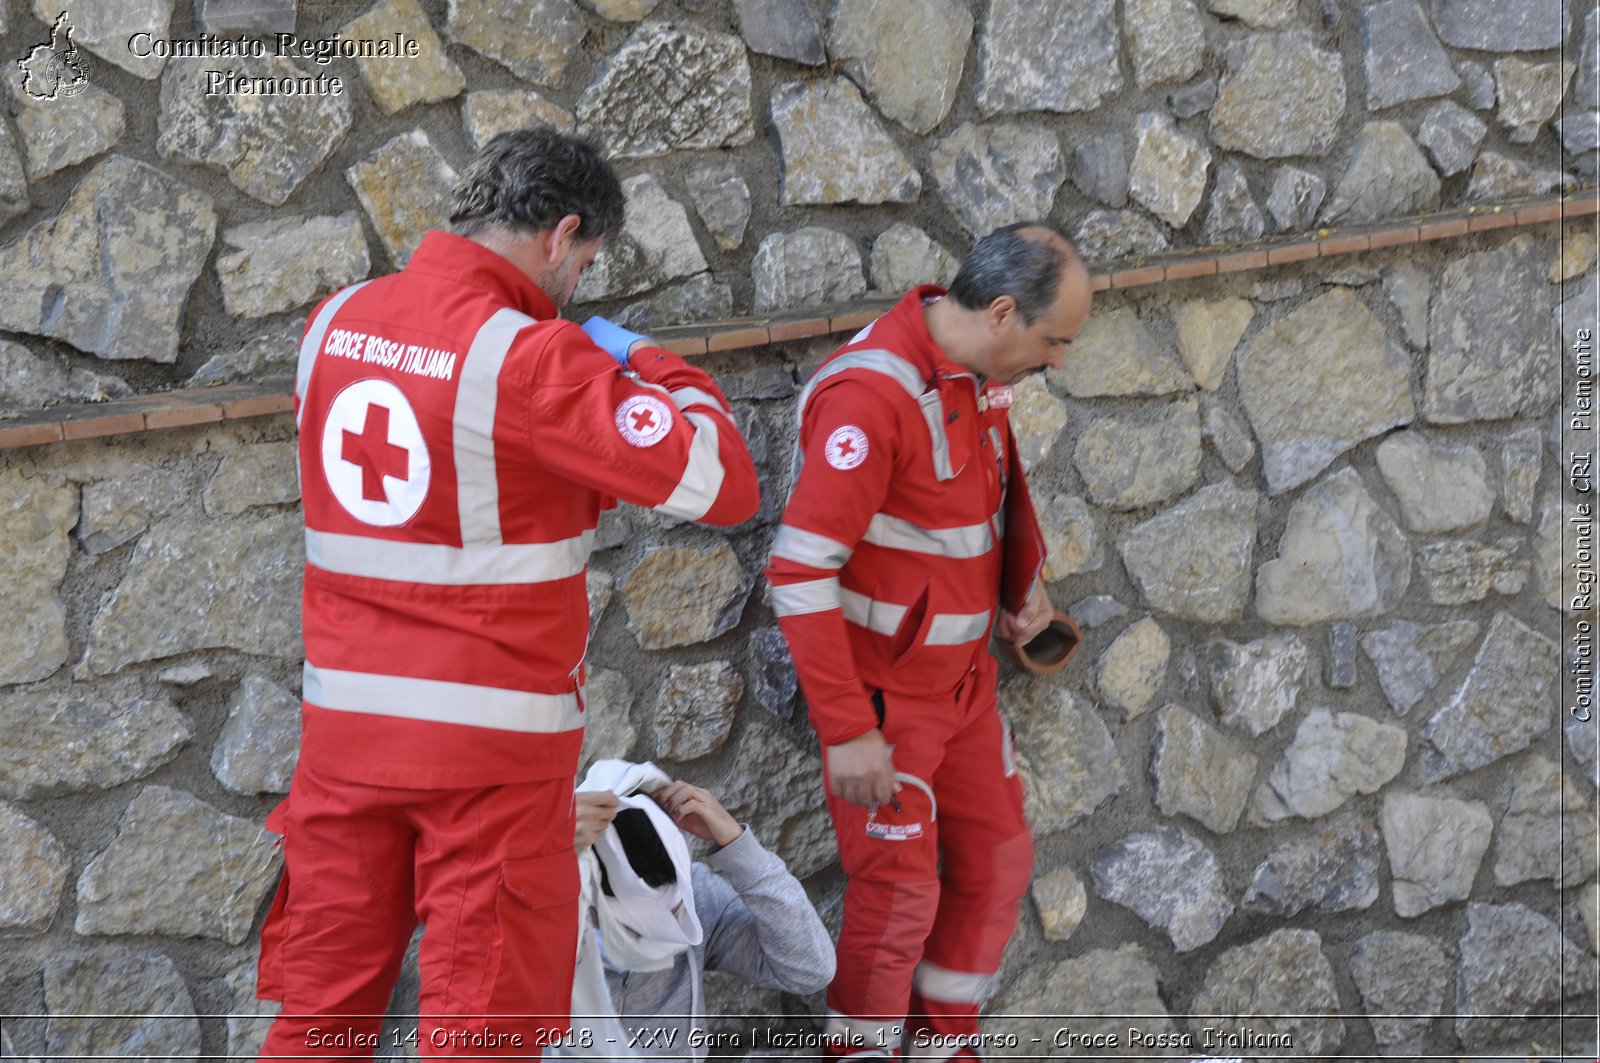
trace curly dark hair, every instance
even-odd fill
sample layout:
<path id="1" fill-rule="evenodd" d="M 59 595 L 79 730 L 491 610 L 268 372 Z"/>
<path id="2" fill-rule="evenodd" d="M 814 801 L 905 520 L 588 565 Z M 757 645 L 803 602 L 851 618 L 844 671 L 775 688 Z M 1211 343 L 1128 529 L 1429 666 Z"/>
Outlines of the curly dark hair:
<path id="1" fill-rule="evenodd" d="M 969 311 L 984 309 L 1003 294 L 1014 298 L 1024 323 L 1031 324 L 1054 304 L 1063 270 L 1069 263 L 1081 260 L 1069 240 L 1047 221 L 1021 221 L 998 228 L 977 242 L 962 262 L 947 294 Z M 1061 243 L 1025 233 L 1031 229 L 1043 230 L 1060 238 Z"/>
<path id="2" fill-rule="evenodd" d="M 621 228 L 625 198 L 614 170 L 591 143 L 544 126 L 500 133 L 488 142 L 468 166 L 453 190 L 451 222 L 456 234 L 470 237 L 489 227 L 531 233 L 550 228 L 566 215 L 575 214 L 582 220 L 576 235 L 586 240 L 608 236 Z"/>

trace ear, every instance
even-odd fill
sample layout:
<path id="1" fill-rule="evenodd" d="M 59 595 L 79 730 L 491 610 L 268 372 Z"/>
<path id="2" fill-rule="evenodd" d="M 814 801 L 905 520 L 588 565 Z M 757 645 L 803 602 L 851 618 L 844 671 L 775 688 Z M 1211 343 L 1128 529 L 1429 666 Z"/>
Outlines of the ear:
<path id="1" fill-rule="evenodd" d="M 995 298 L 984 311 L 984 321 L 991 332 L 998 332 L 1010 321 L 1021 320 L 1014 317 L 1018 312 L 1018 304 L 1014 297 L 1007 295 L 1002 295 Z"/>
<path id="2" fill-rule="evenodd" d="M 583 222 L 578 214 L 569 214 L 562 217 L 550 230 L 546 251 L 549 261 L 553 265 L 562 261 L 571 251 L 578 239 L 578 230 Z"/>

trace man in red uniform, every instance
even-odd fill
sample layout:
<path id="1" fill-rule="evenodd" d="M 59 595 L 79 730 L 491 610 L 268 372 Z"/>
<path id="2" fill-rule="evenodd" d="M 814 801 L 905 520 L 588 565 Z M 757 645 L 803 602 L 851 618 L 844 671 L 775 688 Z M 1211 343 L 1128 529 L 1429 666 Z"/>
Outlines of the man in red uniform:
<path id="1" fill-rule="evenodd" d="M 834 1056 L 894 1056 L 903 1035 L 917 1059 L 978 1055 L 978 1011 L 992 984 L 1031 874 L 1032 846 L 1008 734 L 996 709 L 996 665 L 988 649 L 989 633 L 1024 644 L 1048 624 L 1053 610 L 1038 575 L 1044 554 L 1006 415 L 1014 380 L 1061 363 L 1090 308 L 1089 274 L 1071 244 L 1047 225 L 1006 226 L 981 240 L 963 263 L 948 293 L 932 286 L 915 289 L 822 365 L 799 398 L 801 464 L 767 570 L 775 612 L 792 651 L 812 722 L 825 748 L 824 772 L 847 885 L 826 1029 Z"/>
<path id="2" fill-rule="evenodd" d="M 589 145 L 545 129 L 496 136 L 470 165 L 455 191 L 452 232 L 430 231 L 402 271 L 339 291 L 315 309 L 302 343 L 296 393 L 306 544 L 302 747 L 289 798 L 268 821 L 284 838 L 285 874 L 263 931 L 258 995 L 283 1002 L 262 1057 L 371 1056 L 410 935 L 422 921 L 420 1051 L 424 1058 L 461 1055 L 535 1056 L 567 1027 L 578 921 L 571 790 L 584 727 L 583 662 L 589 621 L 584 573 L 599 513 L 619 499 L 690 520 L 731 526 L 758 507 L 757 475 L 722 394 L 709 377 L 648 340 L 596 319 L 583 328 L 556 317 L 606 236 L 620 228 L 624 195 L 612 169 Z"/>

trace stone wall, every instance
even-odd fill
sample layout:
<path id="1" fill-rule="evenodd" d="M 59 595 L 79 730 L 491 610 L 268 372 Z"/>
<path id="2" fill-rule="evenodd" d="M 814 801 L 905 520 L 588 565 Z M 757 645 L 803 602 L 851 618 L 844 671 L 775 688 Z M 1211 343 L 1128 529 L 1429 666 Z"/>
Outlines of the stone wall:
<path id="1" fill-rule="evenodd" d="M 1220 1042 L 1214 1052 L 1300 1056 L 1555 1051 L 1560 1030 L 1510 1016 L 1580 1011 L 1596 992 L 1595 727 L 1564 724 L 1562 646 L 1581 516 L 1560 415 L 1565 338 L 1596 325 L 1596 231 L 1593 222 L 1530 229 L 1102 295 L 1065 368 L 1021 387 L 1013 415 L 1052 546 L 1050 589 L 1088 634 L 1077 663 L 1050 681 L 1006 671 L 1001 700 L 1017 734 L 1040 860 L 994 1010 L 1108 1019 L 1007 1020 L 1026 1051 L 1090 1058 L 1128 1053 L 1128 1027 L 1204 1043 L 1206 1026 L 1293 1038 L 1293 1048 Z M 71 8 L 89 82 L 75 97 L 31 102 L 13 84 L 0 128 L 0 406 L 12 410 L 283 372 L 307 305 L 331 287 L 402 262 L 478 141 L 529 116 L 570 124 L 607 142 L 629 183 L 629 228 L 583 282 L 589 303 L 646 326 L 812 306 L 946 276 L 974 234 L 1016 217 L 1054 217 L 1100 262 L 1536 193 L 1593 176 L 1597 15 L 1590 4 L 1289 0 L 1094 0 L 1057 4 L 944 0 L 592 0 L 455 4 L 391 2 L 301 9 L 301 37 L 404 31 L 427 44 L 419 60 L 299 66 L 345 78 L 345 94 L 293 101 L 200 96 L 194 81 L 227 61 L 136 62 L 125 30 Z M 252 995 L 255 931 L 278 861 L 262 822 L 292 771 L 298 722 L 298 513 L 290 418 L 272 418 L 0 452 L 0 563 L 10 620 L 0 634 L 0 1003 L 8 1051 L 26 1056 L 251 1054 L 262 1032 Z M 836 340 L 820 339 L 701 359 L 733 399 L 763 474 L 763 512 L 726 535 L 627 510 L 606 517 L 591 573 L 593 749 L 652 758 L 713 789 L 802 875 L 834 925 L 840 887 L 813 740 L 759 578 L 786 485 L 796 388 Z M 62 5 L 13 1 L 0 12 L 0 55 L 27 56 Z M 820 1004 L 716 985 L 719 1010 L 812 1016 Z M 143 0 L 107 8 L 193 38 L 191 5 Z M 1117 1032 L 1119 1048 L 1049 1044 L 1063 1024 L 1078 1034 Z M 274 7 L 199 0 L 203 15 Z M 1567 1026 L 1568 1047 L 1595 1039 L 1593 1021 Z M 239 65 L 249 75 L 289 68 L 267 58 Z"/>

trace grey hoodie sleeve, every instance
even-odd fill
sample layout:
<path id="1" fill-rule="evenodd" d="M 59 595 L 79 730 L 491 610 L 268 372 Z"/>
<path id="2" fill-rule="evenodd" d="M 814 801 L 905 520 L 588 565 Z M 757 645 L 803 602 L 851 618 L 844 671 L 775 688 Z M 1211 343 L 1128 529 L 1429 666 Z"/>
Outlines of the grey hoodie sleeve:
<path id="1" fill-rule="evenodd" d="M 761 846 L 748 826 L 738 839 L 693 865 L 694 900 L 704 933 L 703 947 L 706 969 L 729 972 L 756 986 L 805 995 L 823 989 L 832 979 L 835 966 L 833 944 L 799 881 L 792 876 L 781 859 Z"/>

